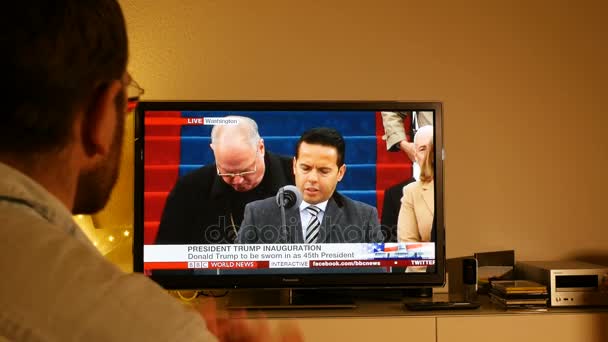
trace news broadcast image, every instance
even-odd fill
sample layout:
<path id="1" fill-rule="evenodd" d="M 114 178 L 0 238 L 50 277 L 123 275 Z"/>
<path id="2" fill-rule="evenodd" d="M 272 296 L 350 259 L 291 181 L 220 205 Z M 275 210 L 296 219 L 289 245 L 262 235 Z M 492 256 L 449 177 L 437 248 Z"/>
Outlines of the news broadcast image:
<path id="1" fill-rule="evenodd" d="M 378 273 L 411 272 L 429 272 L 435 264 L 436 249 L 432 234 L 415 240 L 405 241 L 397 235 L 397 223 L 403 187 L 409 182 L 416 182 L 414 165 L 404 152 L 388 148 L 382 112 L 376 111 L 145 111 L 144 118 L 143 224 L 144 228 L 143 249 L 144 273 L 148 275 L 155 271 L 201 271 L 201 275 L 236 270 L 260 275 L 271 269 L 284 274 L 328 272 L 332 270 L 357 273 L 362 269 Z M 337 130 L 344 138 L 346 148 L 344 160 L 347 169 L 335 188 L 339 195 L 375 208 L 381 238 L 364 238 L 356 242 L 338 242 L 308 243 L 304 241 L 284 243 L 243 243 L 239 241 L 239 227 L 244 214 L 227 211 L 205 222 L 217 222 L 197 225 L 192 229 L 191 238 L 168 243 L 159 241 L 159 230 L 167 202 L 179 181 L 209 165 L 214 165 L 208 178 L 221 179 L 222 171 L 215 164 L 214 151 L 210 148 L 212 127 L 220 125 L 238 125 L 240 121 L 233 116 L 251 117 L 256 123 L 266 152 L 293 160 L 298 139 L 306 130 L 317 127 L 328 127 Z M 219 204 L 199 205 L 195 195 L 180 216 L 203 216 L 212 212 L 208 207 Z M 411 142 L 419 124 L 415 119 L 416 112 L 400 113 L 407 140 Z M 217 227 L 222 227 L 217 239 L 208 238 L 203 244 L 196 236 L 210 235 Z M 368 224 L 368 220 L 350 225 L 350 229 L 357 229 Z M 213 191 L 213 186 L 200 190 L 200 196 L 206 196 Z M 278 202 L 278 193 L 274 191 L 266 197 Z M 177 224 L 161 228 L 178 230 L 183 228 Z M 277 204 L 275 219 L 279 223 L 280 208 Z M 361 231 L 359 235 L 367 237 L 370 233 Z M 275 231 L 286 228 L 276 224 Z M 199 191 L 192 186 L 191 191 Z"/>

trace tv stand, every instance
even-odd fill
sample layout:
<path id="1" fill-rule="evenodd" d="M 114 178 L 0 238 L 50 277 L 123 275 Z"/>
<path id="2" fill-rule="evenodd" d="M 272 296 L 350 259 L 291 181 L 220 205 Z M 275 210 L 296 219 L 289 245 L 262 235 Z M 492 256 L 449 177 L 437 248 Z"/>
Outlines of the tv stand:
<path id="1" fill-rule="evenodd" d="M 258 290 L 234 290 L 230 292 L 226 307 L 229 309 L 327 309 L 342 309 L 346 308 L 351 309 L 357 307 L 350 295 L 339 295 L 337 291 L 293 289 L 260 289 Z"/>
<path id="2" fill-rule="evenodd" d="M 358 305 L 356 309 L 316 310 L 268 310 L 252 311 L 247 314 L 248 319 L 254 320 L 258 318 L 268 319 L 271 327 L 278 330 L 284 324 L 286 319 L 295 320 L 300 328 L 306 341 L 345 341 L 354 342 L 376 340 L 404 341 L 404 330 L 407 334 L 407 340 L 419 342 L 453 342 L 486 341 L 490 339 L 494 342 L 535 341 L 569 342 L 573 341 L 590 342 L 608 342 L 608 307 L 566 308 L 548 308 L 548 312 L 522 311 L 506 311 L 493 305 L 487 296 L 480 295 L 481 308 L 474 310 L 444 310 L 419 312 L 404 309 L 403 302 L 371 301 L 366 300 L 356 301 Z M 433 300 L 438 301 L 448 300 L 448 293 L 433 295 Z"/>

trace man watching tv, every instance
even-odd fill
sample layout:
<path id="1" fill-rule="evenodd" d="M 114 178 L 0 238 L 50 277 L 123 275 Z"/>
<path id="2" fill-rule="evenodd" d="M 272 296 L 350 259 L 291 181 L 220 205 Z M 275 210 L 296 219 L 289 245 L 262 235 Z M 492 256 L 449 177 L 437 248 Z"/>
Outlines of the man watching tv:
<path id="1" fill-rule="evenodd" d="M 0 64 L 4 67 L 3 80 L 9 86 L 3 91 L 0 131 L 0 306 L 0 341 L 264 341 L 269 340 L 270 329 L 264 320 L 256 320 L 255 326 L 249 326 L 245 320 L 218 319 L 213 310 L 205 311 L 204 317 L 180 303 L 143 275 L 124 273 L 100 254 L 72 219 L 72 214 L 91 214 L 103 208 L 116 181 L 119 168 L 128 91 L 134 84 L 126 71 L 128 52 L 126 27 L 120 6 L 116 0 L 31 0 L 11 3 L 11 10 L 4 10 L 0 16 L 0 44 L 7 48 L 0 56 Z"/>

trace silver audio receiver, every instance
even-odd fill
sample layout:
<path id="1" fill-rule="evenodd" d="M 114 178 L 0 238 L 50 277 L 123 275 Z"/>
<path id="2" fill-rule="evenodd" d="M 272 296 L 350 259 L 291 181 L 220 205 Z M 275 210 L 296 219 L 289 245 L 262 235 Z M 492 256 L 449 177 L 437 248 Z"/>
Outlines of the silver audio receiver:
<path id="1" fill-rule="evenodd" d="M 608 267 L 594 264 L 576 261 L 526 261 L 516 263 L 516 274 L 519 279 L 523 279 L 532 280 L 547 286 L 550 300 L 549 305 L 554 307 L 575 306 L 603 306 L 608 305 Z"/>

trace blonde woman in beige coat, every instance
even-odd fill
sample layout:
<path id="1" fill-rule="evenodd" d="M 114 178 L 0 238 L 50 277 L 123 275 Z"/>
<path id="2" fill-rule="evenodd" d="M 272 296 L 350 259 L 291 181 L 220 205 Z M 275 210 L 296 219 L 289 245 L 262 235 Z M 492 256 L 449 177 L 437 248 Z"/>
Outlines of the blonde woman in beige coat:
<path id="1" fill-rule="evenodd" d="M 434 211 L 434 161 L 433 138 L 433 126 L 428 125 L 420 128 L 416 134 L 414 139 L 415 155 L 415 161 L 421 165 L 421 173 L 419 179 L 415 182 L 406 185 L 403 189 L 403 196 L 401 200 L 401 206 L 398 219 L 398 242 L 429 242 L 431 239 L 431 234 Z"/>

